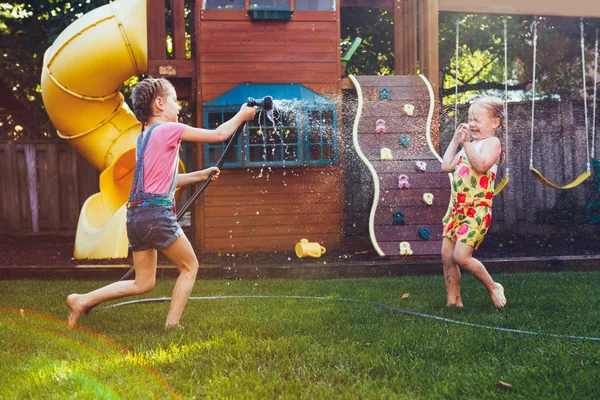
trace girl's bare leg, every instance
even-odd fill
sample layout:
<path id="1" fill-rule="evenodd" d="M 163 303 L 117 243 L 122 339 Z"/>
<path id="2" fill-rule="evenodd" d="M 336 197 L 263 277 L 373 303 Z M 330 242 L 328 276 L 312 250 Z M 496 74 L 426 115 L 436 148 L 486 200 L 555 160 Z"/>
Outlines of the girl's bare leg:
<path id="1" fill-rule="evenodd" d="M 184 309 L 194 286 L 199 265 L 198 261 L 191 244 L 184 233 L 172 244 L 162 251 L 177 267 L 180 273 L 173 290 L 170 306 L 165 325 L 167 327 L 174 325 L 178 325 Z"/>
<path id="2" fill-rule="evenodd" d="M 454 256 L 454 261 L 461 267 L 467 270 L 472 274 L 483 284 L 490 294 L 493 303 L 495 307 L 500 308 L 505 306 L 507 302 L 504 293 L 503 287 L 498 283 L 494 282 L 492 278 L 482 263 L 478 260 L 472 257 L 473 247 L 461 242 L 457 242 L 455 247 Z"/>
<path id="3" fill-rule="evenodd" d="M 143 251 L 133 252 L 133 259 L 135 270 L 135 280 L 118 281 L 93 291 L 86 294 L 72 294 L 68 296 L 66 302 L 69 309 L 68 324 L 69 328 L 74 328 L 78 321 L 85 311 L 98 304 L 106 301 L 132 295 L 137 295 L 149 292 L 154 287 L 156 278 L 157 258 L 157 251 L 153 249 Z"/>
<path id="4" fill-rule="evenodd" d="M 460 288 L 461 274 L 458 265 L 455 263 L 454 258 L 455 243 L 449 239 L 443 237 L 442 248 L 442 253 L 441 253 L 444 272 L 444 276 L 447 295 L 447 305 L 459 307 L 463 307 L 460 292 Z"/>

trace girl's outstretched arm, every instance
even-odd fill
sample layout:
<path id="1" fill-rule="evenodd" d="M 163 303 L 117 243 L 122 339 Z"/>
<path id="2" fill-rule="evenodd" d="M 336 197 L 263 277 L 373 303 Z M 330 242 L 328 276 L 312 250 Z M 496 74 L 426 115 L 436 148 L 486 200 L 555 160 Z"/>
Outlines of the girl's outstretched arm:
<path id="1" fill-rule="evenodd" d="M 213 181 L 219 178 L 220 174 L 219 168 L 215 167 L 209 167 L 209 168 L 188 173 L 182 174 L 178 174 L 177 181 L 177 187 L 180 187 L 195 183 L 200 182 L 207 180 L 211 173 L 215 170 L 215 173 L 211 179 Z"/>
<path id="2" fill-rule="evenodd" d="M 253 119 L 256 113 L 257 107 L 251 107 L 244 104 L 236 114 L 232 118 L 213 130 L 201 128 L 197 128 L 186 126 L 180 137 L 182 141 L 187 141 L 207 143 L 219 143 L 228 139 L 242 123 Z"/>

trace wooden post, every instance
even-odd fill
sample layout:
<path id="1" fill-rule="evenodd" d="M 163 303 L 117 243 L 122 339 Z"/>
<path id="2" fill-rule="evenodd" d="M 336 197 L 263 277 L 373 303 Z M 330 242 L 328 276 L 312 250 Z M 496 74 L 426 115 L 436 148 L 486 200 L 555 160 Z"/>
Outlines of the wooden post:
<path id="1" fill-rule="evenodd" d="M 171 23 L 172 29 L 173 51 L 173 59 L 180 60 L 186 59 L 185 38 L 185 15 L 184 0 L 171 0 Z"/>
<path id="2" fill-rule="evenodd" d="M 192 56 L 195 60 L 196 72 L 192 80 L 193 88 L 192 96 L 194 117 L 194 122 L 197 127 L 202 127 L 203 123 L 203 107 L 202 82 L 201 78 L 202 74 L 202 53 L 201 45 L 202 1 L 196 0 L 194 7 L 194 11 L 192 19 L 192 27 L 193 49 Z M 204 253 L 205 239 L 203 235 L 205 222 L 204 213 L 204 196 L 200 197 L 191 208 L 192 212 L 191 221 L 192 236 L 191 240 L 197 252 Z M 193 163 L 196 169 L 203 169 L 203 144 L 195 144 L 193 148 Z"/>
<path id="3" fill-rule="evenodd" d="M 166 38 L 165 15 L 165 4 L 164 0 L 147 0 L 147 11 L 148 47 L 148 60 L 166 60 Z"/>

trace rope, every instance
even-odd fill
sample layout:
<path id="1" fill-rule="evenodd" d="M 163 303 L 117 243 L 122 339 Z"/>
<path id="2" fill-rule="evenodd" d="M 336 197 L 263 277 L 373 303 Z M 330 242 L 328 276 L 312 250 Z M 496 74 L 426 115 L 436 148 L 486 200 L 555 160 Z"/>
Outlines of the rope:
<path id="1" fill-rule="evenodd" d="M 456 37 L 455 60 L 455 96 L 454 119 L 454 130 L 456 131 L 458 124 L 458 74 L 459 66 L 458 68 L 459 58 L 459 28 L 460 22 L 458 18 L 456 20 Z"/>
<path id="2" fill-rule="evenodd" d="M 582 60 L 581 58 L 582 70 L 583 89 L 584 107 L 585 131 L 586 148 L 587 166 L 587 171 L 590 172 L 590 152 L 588 135 L 589 131 L 588 111 L 587 104 L 587 91 L 586 82 L 585 59 L 585 54 L 584 31 L 584 27 L 583 18 L 580 18 L 580 34 L 581 52 Z"/>
<path id="3" fill-rule="evenodd" d="M 215 296 L 189 297 L 189 300 L 212 300 L 235 299 L 284 299 L 307 300 L 333 300 L 341 302 L 354 303 L 364 303 L 405 315 L 414 316 L 465 326 L 512 333 L 542 336 L 565 339 L 600 341 L 600 338 L 575 335 L 563 335 L 551 333 L 531 331 L 526 330 L 498 327 L 472 323 L 441 317 L 429 314 L 406 310 L 395 307 L 374 301 L 367 301 L 350 298 L 343 298 L 308 296 L 282 295 L 281 296 L 271 295 L 229 295 L 227 296 Z M 171 300 L 168 296 L 161 298 L 153 298 L 128 301 L 114 304 L 97 309 L 99 311 L 134 304 L 160 302 L 167 302 Z"/>
<path id="4" fill-rule="evenodd" d="M 537 56 L 537 17 L 534 17 L 534 20 L 532 24 L 533 34 L 533 57 L 532 80 L 532 95 L 531 120 L 530 143 L 530 169 L 533 169 L 533 153 L 534 131 L 534 120 L 535 98 L 536 70 Z"/>
<path id="5" fill-rule="evenodd" d="M 503 21 L 504 49 L 504 86 L 505 90 L 504 97 L 504 104 L 505 138 L 505 160 L 509 160 L 509 152 L 508 137 L 509 133 L 508 118 L 508 62 L 507 57 L 508 53 L 507 38 L 507 22 L 505 18 Z M 509 179 L 509 167 L 507 162 L 506 169 L 506 178 Z"/>
<path id="6" fill-rule="evenodd" d="M 592 128 L 592 140 L 591 157 L 595 159 L 595 144 L 596 122 L 596 112 L 597 90 L 597 86 L 598 64 L 598 34 L 600 30 L 596 29 L 595 36 L 595 49 L 594 72 L 594 82 L 593 101 L 593 105 Z"/>

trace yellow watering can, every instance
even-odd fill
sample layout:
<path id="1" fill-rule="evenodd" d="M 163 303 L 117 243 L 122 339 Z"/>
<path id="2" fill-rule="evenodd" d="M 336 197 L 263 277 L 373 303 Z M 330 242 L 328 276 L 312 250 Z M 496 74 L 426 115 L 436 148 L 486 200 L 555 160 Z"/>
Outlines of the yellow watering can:
<path id="1" fill-rule="evenodd" d="M 316 242 L 309 242 L 307 239 L 303 238 L 295 246 L 295 252 L 298 258 L 310 257 L 315 258 L 320 258 L 323 253 L 324 255 L 327 249 Z"/>

